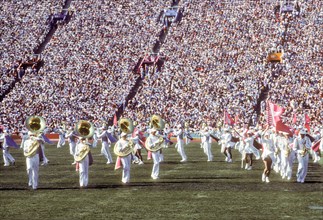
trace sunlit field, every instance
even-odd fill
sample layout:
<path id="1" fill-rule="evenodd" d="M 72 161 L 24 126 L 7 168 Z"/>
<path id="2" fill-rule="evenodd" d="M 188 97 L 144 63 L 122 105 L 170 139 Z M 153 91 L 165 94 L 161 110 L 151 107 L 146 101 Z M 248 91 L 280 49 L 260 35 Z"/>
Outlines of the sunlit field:
<path id="1" fill-rule="evenodd" d="M 298 164 L 294 162 L 293 177 L 292 181 L 282 180 L 280 176 L 273 172 L 270 178 L 270 183 L 261 183 L 261 177 L 263 166 L 262 161 L 256 161 L 251 172 L 241 169 L 240 155 L 238 151 L 233 151 L 234 163 L 224 163 L 224 156 L 220 154 L 220 148 L 214 142 L 213 146 L 214 162 L 207 162 L 207 158 L 200 147 L 199 143 L 191 143 L 185 147 L 188 158 L 187 163 L 180 163 L 180 158 L 174 146 L 163 150 L 165 161 L 161 164 L 159 180 L 151 180 L 150 175 L 153 161 L 147 161 L 147 153 L 143 152 L 145 165 L 131 164 L 131 183 L 125 186 L 121 182 L 121 169 L 114 171 L 114 164 L 107 165 L 105 159 L 100 153 L 101 144 L 96 148 L 92 149 L 94 163 L 90 168 L 89 187 L 85 189 L 79 189 L 78 174 L 71 164 L 73 160 L 69 153 L 68 146 L 58 149 L 54 146 L 47 146 L 46 154 L 50 162 L 48 166 L 40 166 L 39 189 L 34 191 L 28 188 L 25 161 L 22 150 L 11 149 L 11 153 L 16 159 L 16 165 L 9 167 L 0 166 L 0 219 L 323 219 L 323 178 L 322 159 L 320 164 L 313 164 L 311 159 L 307 178 L 304 184 L 296 183 L 295 173 Z"/>

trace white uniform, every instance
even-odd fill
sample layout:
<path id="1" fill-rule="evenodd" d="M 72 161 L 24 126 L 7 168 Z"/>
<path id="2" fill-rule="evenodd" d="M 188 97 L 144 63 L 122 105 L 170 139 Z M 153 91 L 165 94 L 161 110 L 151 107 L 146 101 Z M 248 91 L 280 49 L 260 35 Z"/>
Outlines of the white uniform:
<path id="1" fill-rule="evenodd" d="M 23 149 L 24 147 L 24 142 L 28 139 L 29 135 L 28 137 L 28 132 L 29 131 L 25 130 L 21 132 L 21 136 L 22 142 L 21 140 L 20 148 Z"/>
<path id="2" fill-rule="evenodd" d="M 102 142 L 101 153 L 107 160 L 107 164 L 109 164 L 113 163 L 113 161 L 112 156 L 110 151 L 111 143 L 111 142 L 108 137 L 108 132 L 109 131 L 105 130 L 96 136 L 98 137 L 96 138 L 101 138 Z"/>
<path id="3" fill-rule="evenodd" d="M 130 177 L 131 159 L 131 154 L 128 155 L 124 157 L 120 157 L 123 168 L 122 177 L 122 182 L 125 183 L 129 183 L 130 181 Z M 116 148 L 122 151 L 124 149 L 128 146 L 128 140 L 120 139 L 116 142 L 115 146 Z"/>
<path id="4" fill-rule="evenodd" d="M 183 162 L 187 161 L 187 157 L 184 150 L 183 132 L 183 130 L 181 129 L 177 129 L 179 130 L 174 130 L 174 135 L 177 136 L 177 142 L 175 146 L 175 147 L 182 158 L 181 162 Z"/>
<path id="5" fill-rule="evenodd" d="M 34 189 L 37 189 L 38 185 L 39 167 L 39 149 L 38 149 L 36 154 L 35 155 L 30 157 L 26 157 L 26 167 L 28 178 L 28 185 Z M 23 149 L 25 153 L 29 152 L 29 148 L 32 144 L 34 141 L 41 140 L 40 138 L 30 137 L 29 139 L 24 142 L 24 146 Z"/>
<path id="6" fill-rule="evenodd" d="M 151 175 L 151 177 L 154 179 L 158 179 L 159 177 L 159 171 L 161 158 L 160 157 L 160 150 L 157 151 L 153 152 L 152 151 L 153 164 L 154 162 Z M 150 134 L 146 142 L 146 144 L 148 148 L 152 148 L 155 147 L 155 142 L 156 144 L 159 140 L 159 137 L 155 135 L 151 134 Z"/>
<path id="7" fill-rule="evenodd" d="M 7 143 L 6 142 L 5 136 L 8 134 L 3 133 L 1 134 L 0 135 L 0 142 L 2 142 L 3 157 L 4 161 L 4 166 L 10 166 L 10 164 L 14 164 L 15 163 L 15 159 L 13 157 L 10 153 L 9 151 L 9 147 Z"/>
<path id="8" fill-rule="evenodd" d="M 282 178 L 284 179 L 287 177 L 288 180 L 290 180 L 292 175 L 292 164 L 293 160 L 291 160 L 293 156 L 291 153 L 292 152 L 291 147 L 289 144 L 289 142 L 288 138 L 284 137 L 280 138 L 280 144 L 279 142 L 280 150 L 281 168 L 280 170 Z"/>
<path id="9" fill-rule="evenodd" d="M 311 147 L 311 142 L 308 137 L 304 136 L 304 138 L 300 137 L 295 138 L 293 148 L 297 154 L 298 164 L 298 168 L 296 176 L 297 176 L 297 182 L 304 183 L 307 174 L 308 166 L 309 155 L 308 153 Z M 306 153 L 305 151 L 306 149 Z"/>
<path id="10" fill-rule="evenodd" d="M 201 142 L 204 152 L 207 156 L 208 157 L 207 161 L 209 162 L 213 160 L 213 156 L 211 150 L 211 145 L 210 141 L 211 137 L 210 136 L 210 132 L 208 131 L 202 131 L 201 133 L 200 131 L 201 137 Z"/>
<path id="11" fill-rule="evenodd" d="M 274 140 L 262 138 L 261 141 L 260 141 L 263 147 L 263 151 L 262 156 L 261 156 L 263 160 L 267 157 L 270 157 L 272 161 L 273 164 L 275 160 L 274 154 L 275 150 L 274 144 L 273 141 Z"/>
<path id="12" fill-rule="evenodd" d="M 74 156 L 73 157 L 75 156 L 76 148 L 76 143 L 75 138 L 76 140 L 76 135 L 75 131 L 73 131 L 71 130 L 66 136 L 67 140 L 68 138 L 69 145 L 70 155 Z"/>
<path id="13" fill-rule="evenodd" d="M 57 148 L 60 148 L 64 146 L 65 144 L 65 134 L 66 132 L 62 129 L 61 128 L 59 129 L 58 130 L 59 139 L 57 144 Z"/>
<path id="14" fill-rule="evenodd" d="M 87 187 L 89 179 L 89 155 L 87 154 L 84 158 L 83 160 L 78 162 L 79 164 L 79 181 L 80 187 Z M 79 155 L 81 150 L 83 149 L 85 144 L 81 142 L 77 144 L 75 150 L 75 156 L 77 156 Z"/>

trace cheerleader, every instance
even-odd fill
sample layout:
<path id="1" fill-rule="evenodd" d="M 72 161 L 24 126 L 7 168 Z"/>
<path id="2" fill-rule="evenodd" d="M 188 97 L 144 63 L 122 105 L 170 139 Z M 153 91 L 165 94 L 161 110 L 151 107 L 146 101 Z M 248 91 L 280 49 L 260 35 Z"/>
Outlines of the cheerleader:
<path id="1" fill-rule="evenodd" d="M 260 142 L 262 144 L 263 148 L 263 152 L 261 157 L 264 163 L 265 168 L 264 169 L 262 176 L 262 182 L 270 183 L 269 182 L 269 176 L 271 172 L 272 165 L 275 160 L 274 154 L 275 150 L 274 143 L 272 139 L 270 137 L 270 132 L 266 129 L 263 133 L 261 137 Z"/>

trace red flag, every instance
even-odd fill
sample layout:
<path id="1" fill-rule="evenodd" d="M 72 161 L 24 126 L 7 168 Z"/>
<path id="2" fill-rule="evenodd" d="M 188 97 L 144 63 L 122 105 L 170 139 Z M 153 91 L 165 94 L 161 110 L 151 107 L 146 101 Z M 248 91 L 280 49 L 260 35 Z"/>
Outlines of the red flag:
<path id="1" fill-rule="evenodd" d="M 114 126 L 117 126 L 118 122 L 117 121 L 117 117 L 115 113 L 113 121 Z"/>
<path id="2" fill-rule="evenodd" d="M 292 124 L 296 124 L 297 120 L 297 116 L 296 113 L 294 113 L 292 121 Z"/>
<path id="3" fill-rule="evenodd" d="M 231 118 L 230 113 L 229 115 L 227 111 L 224 111 L 224 124 L 227 124 L 232 126 L 233 124 L 234 126 L 234 120 Z"/>
<path id="4" fill-rule="evenodd" d="M 311 147 L 313 151 L 318 152 L 319 150 L 320 142 L 322 141 L 322 137 L 321 139 L 317 141 L 314 143 L 313 143 L 312 147 Z"/>
<path id="5" fill-rule="evenodd" d="M 304 124 L 304 126 L 307 130 L 309 134 L 310 132 L 310 121 L 311 121 L 308 115 L 305 113 L 304 118 L 305 116 Z"/>
<path id="6" fill-rule="evenodd" d="M 276 131 L 286 132 L 287 133 L 291 136 L 293 136 L 293 134 L 291 131 L 290 127 L 286 125 L 281 121 L 281 117 L 280 116 L 284 113 L 285 109 L 273 103 L 268 101 L 267 106 L 268 106 L 267 110 L 268 118 L 268 123 L 269 125 L 273 125 L 275 127 Z"/>
<path id="7" fill-rule="evenodd" d="M 276 127 L 276 123 L 281 120 L 280 117 L 284 112 L 285 110 L 284 108 L 277 105 L 269 101 L 268 100 L 267 107 L 268 105 L 267 112 L 268 120 L 267 120 L 269 125 L 272 125 Z"/>

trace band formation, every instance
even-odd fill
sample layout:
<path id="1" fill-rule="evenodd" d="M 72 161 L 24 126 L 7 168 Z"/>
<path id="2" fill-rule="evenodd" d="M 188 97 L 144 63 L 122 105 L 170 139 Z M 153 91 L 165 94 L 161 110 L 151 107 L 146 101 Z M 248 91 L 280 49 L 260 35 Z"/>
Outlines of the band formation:
<path id="1" fill-rule="evenodd" d="M 284 179 L 291 180 L 294 160 L 299 161 L 296 176 L 296 182 L 304 183 L 307 173 L 310 154 L 316 164 L 320 159 L 320 153 L 323 149 L 323 143 L 321 139 L 323 135 L 323 129 L 316 129 L 310 134 L 306 128 L 300 127 L 294 131 L 292 136 L 290 133 L 278 131 L 273 127 L 268 126 L 264 128 L 254 127 L 235 128 L 228 125 L 215 128 L 206 123 L 202 123 L 199 129 L 192 129 L 188 123 L 178 123 L 172 128 L 158 115 L 152 115 L 148 124 L 134 122 L 128 118 L 121 118 L 116 125 L 109 126 L 104 122 L 101 127 L 96 127 L 89 121 L 81 120 L 73 127 L 68 128 L 63 124 L 50 130 L 59 134 L 57 148 L 64 147 L 66 138 L 68 140 L 70 153 L 74 160 L 73 164 L 79 173 L 79 184 L 81 188 L 87 187 L 89 180 L 89 167 L 93 162 L 91 149 L 97 146 L 99 139 L 102 143 L 101 153 L 106 159 L 108 164 L 114 163 L 110 150 L 114 143 L 113 151 L 117 158 L 115 162 L 115 169 L 122 168 L 122 184 L 130 183 L 130 170 L 131 164 L 144 165 L 141 149 L 147 150 L 149 159 L 153 159 L 153 165 L 150 177 L 155 180 L 159 178 L 160 164 L 164 159 L 162 151 L 174 144 L 171 140 L 172 136 L 177 138 L 175 146 L 181 158 L 180 162 L 184 163 L 188 161 L 185 151 L 185 146 L 195 137 L 200 137 L 201 147 L 207 158 L 207 162 L 213 161 L 213 156 L 211 148 L 212 142 L 216 142 L 221 146 L 221 150 L 227 163 L 233 163 L 232 150 L 238 150 L 241 154 L 241 169 L 252 170 L 254 156 L 256 160 L 263 159 L 264 169 L 260 181 L 270 183 L 269 177 L 272 169 Z M 33 189 L 37 189 L 38 185 L 39 165 L 47 165 L 49 161 L 45 154 L 45 144 L 54 144 L 44 135 L 50 131 L 43 117 L 37 116 L 29 116 L 25 122 L 26 130 L 21 132 L 22 140 L 20 146 L 26 158 L 26 166 L 28 178 L 28 185 Z M 4 166 L 15 165 L 15 160 L 9 151 L 9 147 L 19 148 L 12 138 L 8 128 L 0 127 L 0 142 L 3 152 Z"/>

